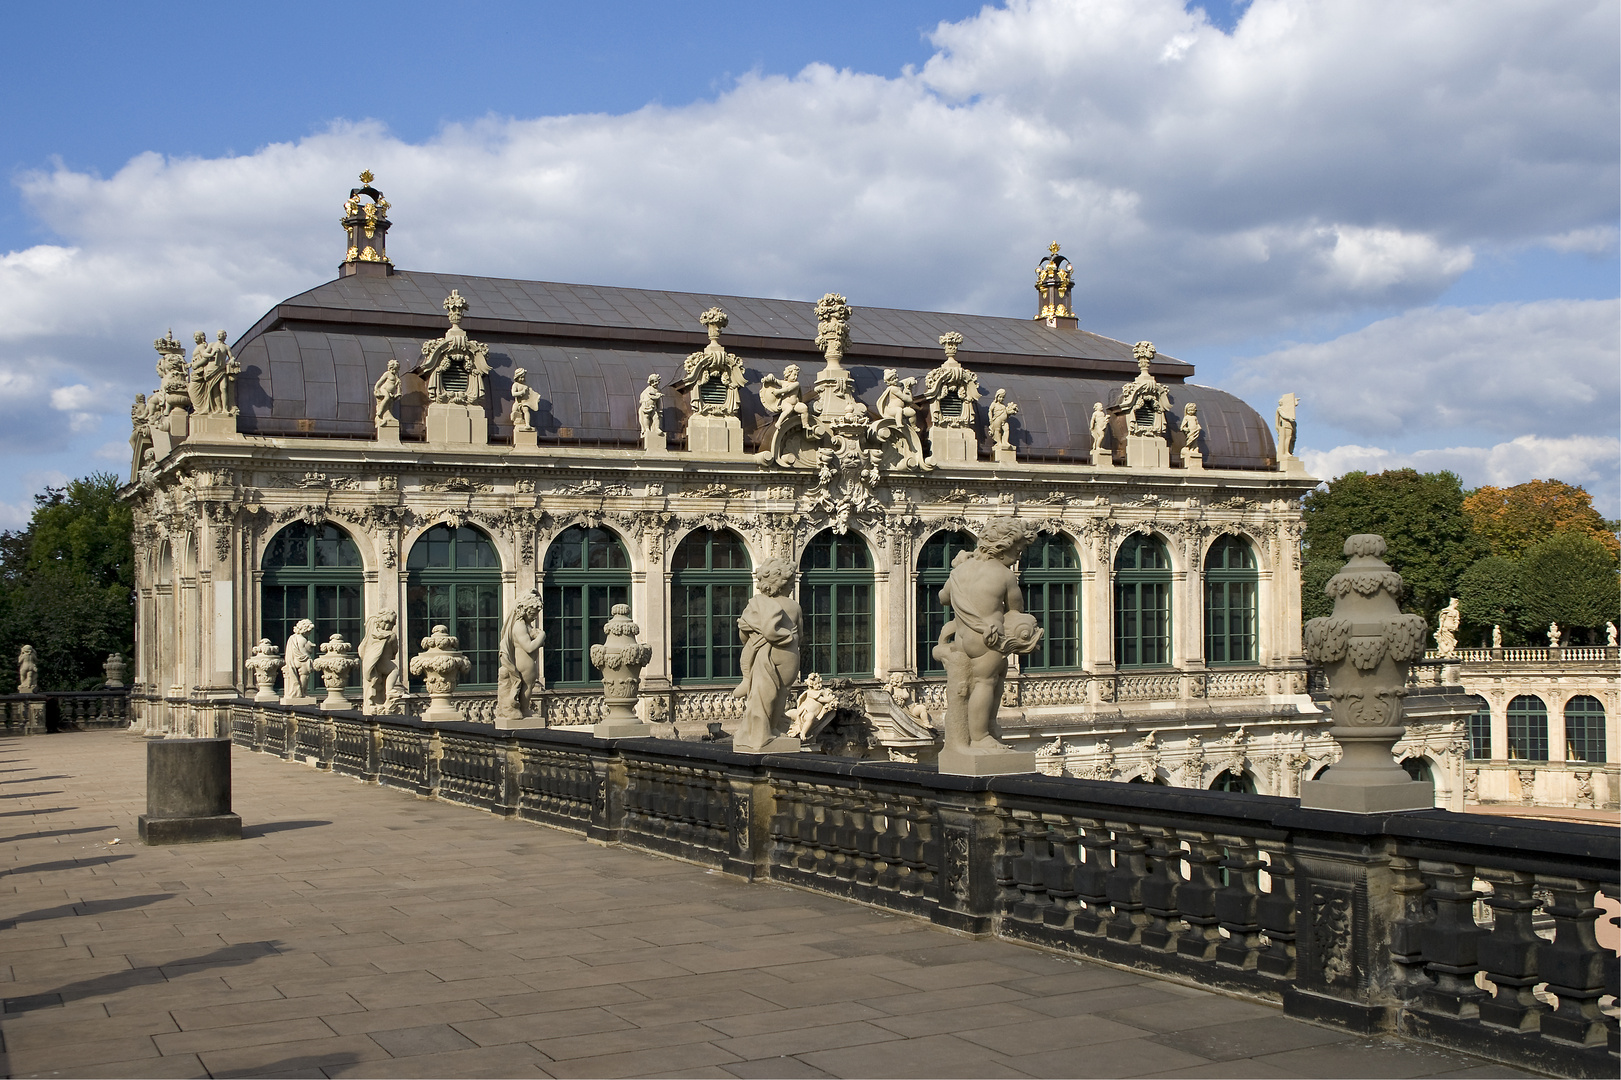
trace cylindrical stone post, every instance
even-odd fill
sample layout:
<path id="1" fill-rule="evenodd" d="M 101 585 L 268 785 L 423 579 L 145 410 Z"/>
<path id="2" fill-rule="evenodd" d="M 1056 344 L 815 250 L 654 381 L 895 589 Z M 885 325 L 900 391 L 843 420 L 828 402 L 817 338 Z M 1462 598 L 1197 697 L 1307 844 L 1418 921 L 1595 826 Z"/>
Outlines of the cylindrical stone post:
<path id="1" fill-rule="evenodd" d="M 138 835 L 148 845 L 164 845 L 241 838 L 241 819 L 231 811 L 231 744 L 229 739 L 157 739 L 147 742 L 147 813 L 138 817 Z"/>

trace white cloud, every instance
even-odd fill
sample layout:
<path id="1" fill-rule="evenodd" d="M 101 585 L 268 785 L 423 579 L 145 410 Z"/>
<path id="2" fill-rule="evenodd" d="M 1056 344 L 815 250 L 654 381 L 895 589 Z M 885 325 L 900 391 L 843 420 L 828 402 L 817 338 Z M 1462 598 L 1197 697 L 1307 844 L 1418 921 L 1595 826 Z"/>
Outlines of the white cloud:
<path id="1" fill-rule="evenodd" d="M 1621 495 L 1621 438 L 1585 435 L 1556 438 L 1525 435 L 1490 446 L 1459 446 L 1403 452 L 1378 447 L 1349 444 L 1325 450 L 1302 448 L 1300 454 L 1310 474 L 1328 480 L 1353 470 L 1372 472 L 1409 467 L 1428 472 L 1447 470 L 1458 474 L 1468 488 L 1481 485 L 1510 486 L 1533 479 L 1554 478 L 1585 487 L 1594 497 L 1595 506 L 1607 517 L 1621 516 Z"/>
<path id="2" fill-rule="evenodd" d="M 1471 309 L 1451 307 L 1425 308 L 1382 320 L 1327 342 L 1292 346 L 1237 364 L 1235 384 L 1256 394 L 1278 386 L 1297 389 L 1309 407 L 1301 430 L 1323 424 L 1363 438 L 1435 435 L 1450 429 L 1469 428 L 1507 436 L 1528 431 L 1543 437 L 1616 430 L 1621 387 L 1621 302 L 1610 300 L 1551 300 Z"/>

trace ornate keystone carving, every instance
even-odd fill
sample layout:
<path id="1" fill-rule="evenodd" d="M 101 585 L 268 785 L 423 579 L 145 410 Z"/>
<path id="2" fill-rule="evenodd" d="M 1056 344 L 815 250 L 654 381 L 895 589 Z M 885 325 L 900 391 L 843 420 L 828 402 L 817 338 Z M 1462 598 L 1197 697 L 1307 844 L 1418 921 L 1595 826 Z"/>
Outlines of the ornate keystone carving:
<path id="1" fill-rule="evenodd" d="M 434 625 L 430 635 L 421 639 L 421 651 L 409 661 L 409 670 L 412 675 L 421 678 L 431 699 L 429 708 L 423 714 L 424 721 L 432 723 L 461 721 L 462 717 L 453 706 L 450 699 L 461 679 L 471 668 L 471 661 L 460 651 L 458 638 L 450 634 L 445 625 Z"/>
<path id="2" fill-rule="evenodd" d="M 342 692 L 349 674 L 361 663 L 353 654 L 353 647 L 338 634 L 334 633 L 320 647 L 321 655 L 312 661 L 312 666 L 320 675 L 328 693 L 320 704 L 320 709 L 328 711 L 345 710 L 350 708 L 350 703 Z"/>
<path id="3" fill-rule="evenodd" d="M 1332 616 L 1310 620 L 1304 628 L 1305 656 L 1326 668 L 1334 726 L 1330 732 L 1345 754 L 1323 779 L 1302 784 L 1302 806 L 1364 812 L 1433 807 L 1433 784 L 1411 780 L 1392 758 L 1392 747 L 1405 731 L 1402 714 L 1409 663 L 1422 655 L 1427 628 L 1423 617 L 1400 613 L 1397 601 L 1402 589 L 1401 577 L 1380 558 L 1387 549 L 1382 536 L 1363 534 L 1348 537 L 1343 550 L 1351 561 L 1327 583 L 1326 592 L 1336 600 Z"/>

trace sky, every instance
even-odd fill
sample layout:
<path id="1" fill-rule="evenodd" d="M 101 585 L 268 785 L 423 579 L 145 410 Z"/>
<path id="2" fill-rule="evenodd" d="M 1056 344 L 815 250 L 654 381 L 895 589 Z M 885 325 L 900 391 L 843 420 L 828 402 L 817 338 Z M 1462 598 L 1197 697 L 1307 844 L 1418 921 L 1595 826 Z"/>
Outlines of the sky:
<path id="1" fill-rule="evenodd" d="M 1075 305 L 1083 327 L 1195 363 L 1195 381 L 1235 391 L 1268 417 L 1285 391 L 1302 397 L 1299 450 L 1315 476 L 1406 466 L 1457 471 L 1468 487 L 1554 477 L 1588 487 L 1605 516 L 1621 517 L 1621 50 L 1621 9 L 1610 0 L 1315 3 L 1311 0 L 1011 0 L 998 4 L 888 0 L 884 3 L 403 3 L 357 8 L 325 4 L 63 3 L 8 12 L 9 37 L 31 43 L 0 68 L 0 156 L 8 181 L 0 201 L 0 529 L 25 524 L 35 492 L 96 469 L 128 473 L 129 401 L 156 384 L 154 338 L 224 328 L 237 337 L 278 301 L 333 277 L 344 248 L 339 205 L 365 168 L 391 201 L 390 254 L 402 269 L 806 299 L 837 290 L 861 305 L 1032 316 L 1034 266 L 1054 239 L 1076 266 Z"/>

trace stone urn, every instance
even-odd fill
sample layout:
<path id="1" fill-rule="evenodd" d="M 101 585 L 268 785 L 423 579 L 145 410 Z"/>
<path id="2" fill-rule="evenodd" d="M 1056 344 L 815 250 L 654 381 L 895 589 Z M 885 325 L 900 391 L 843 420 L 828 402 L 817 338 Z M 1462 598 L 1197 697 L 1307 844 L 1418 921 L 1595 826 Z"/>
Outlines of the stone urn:
<path id="1" fill-rule="evenodd" d="M 639 694 L 641 670 L 651 657 L 651 646 L 636 641 L 640 629 L 629 617 L 629 605 L 619 604 L 612 607 L 610 620 L 604 626 L 606 642 L 590 647 L 591 664 L 601 670 L 606 710 L 604 719 L 593 727 L 593 735 L 603 738 L 636 737 L 650 735 L 650 730 L 638 719 L 635 710 Z"/>
<path id="2" fill-rule="evenodd" d="M 318 706 L 325 711 L 345 710 L 353 707 L 342 691 L 349 675 L 359 664 L 358 658 L 353 655 L 353 647 L 335 632 L 320 648 L 321 655 L 312 661 L 312 666 L 320 675 L 328 693 Z"/>
<path id="3" fill-rule="evenodd" d="M 451 698 L 461 679 L 471 669 L 471 661 L 460 651 L 458 638 L 450 634 L 445 625 L 434 625 L 431 634 L 421 639 L 421 651 L 409 661 L 409 670 L 411 675 L 421 678 L 430 697 L 430 705 L 423 715 L 423 720 L 430 723 L 458 722 L 464 719 L 452 704 Z"/>
<path id="4" fill-rule="evenodd" d="M 104 687 L 111 689 L 122 689 L 125 685 L 126 664 L 123 657 L 117 653 L 110 653 L 104 663 Z"/>
<path id="5" fill-rule="evenodd" d="M 1428 627 L 1422 616 L 1401 613 L 1397 602 L 1403 587 L 1401 576 L 1382 560 L 1387 544 L 1379 535 L 1362 534 L 1349 537 L 1342 548 L 1349 561 L 1327 584 L 1326 593 L 1335 599 L 1333 615 L 1308 621 L 1303 629 L 1306 659 L 1325 668 L 1333 726 L 1329 733 L 1343 749 L 1343 756 L 1321 779 L 1302 783 L 1301 807 L 1366 813 L 1433 808 L 1433 783 L 1413 780 L 1395 761 L 1391 749 L 1405 732 L 1403 711 L 1409 663 L 1423 655 Z"/>
<path id="6" fill-rule="evenodd" d="M 283 664 L 279 648 L 269 638 L 262 638 L 252 649 L 252 653 L 245 666 L 255 679 L 257 691 L 253 699 L 258 702 L 275 702 L 279 700 L 275 688 L 276 676 Z"/>

